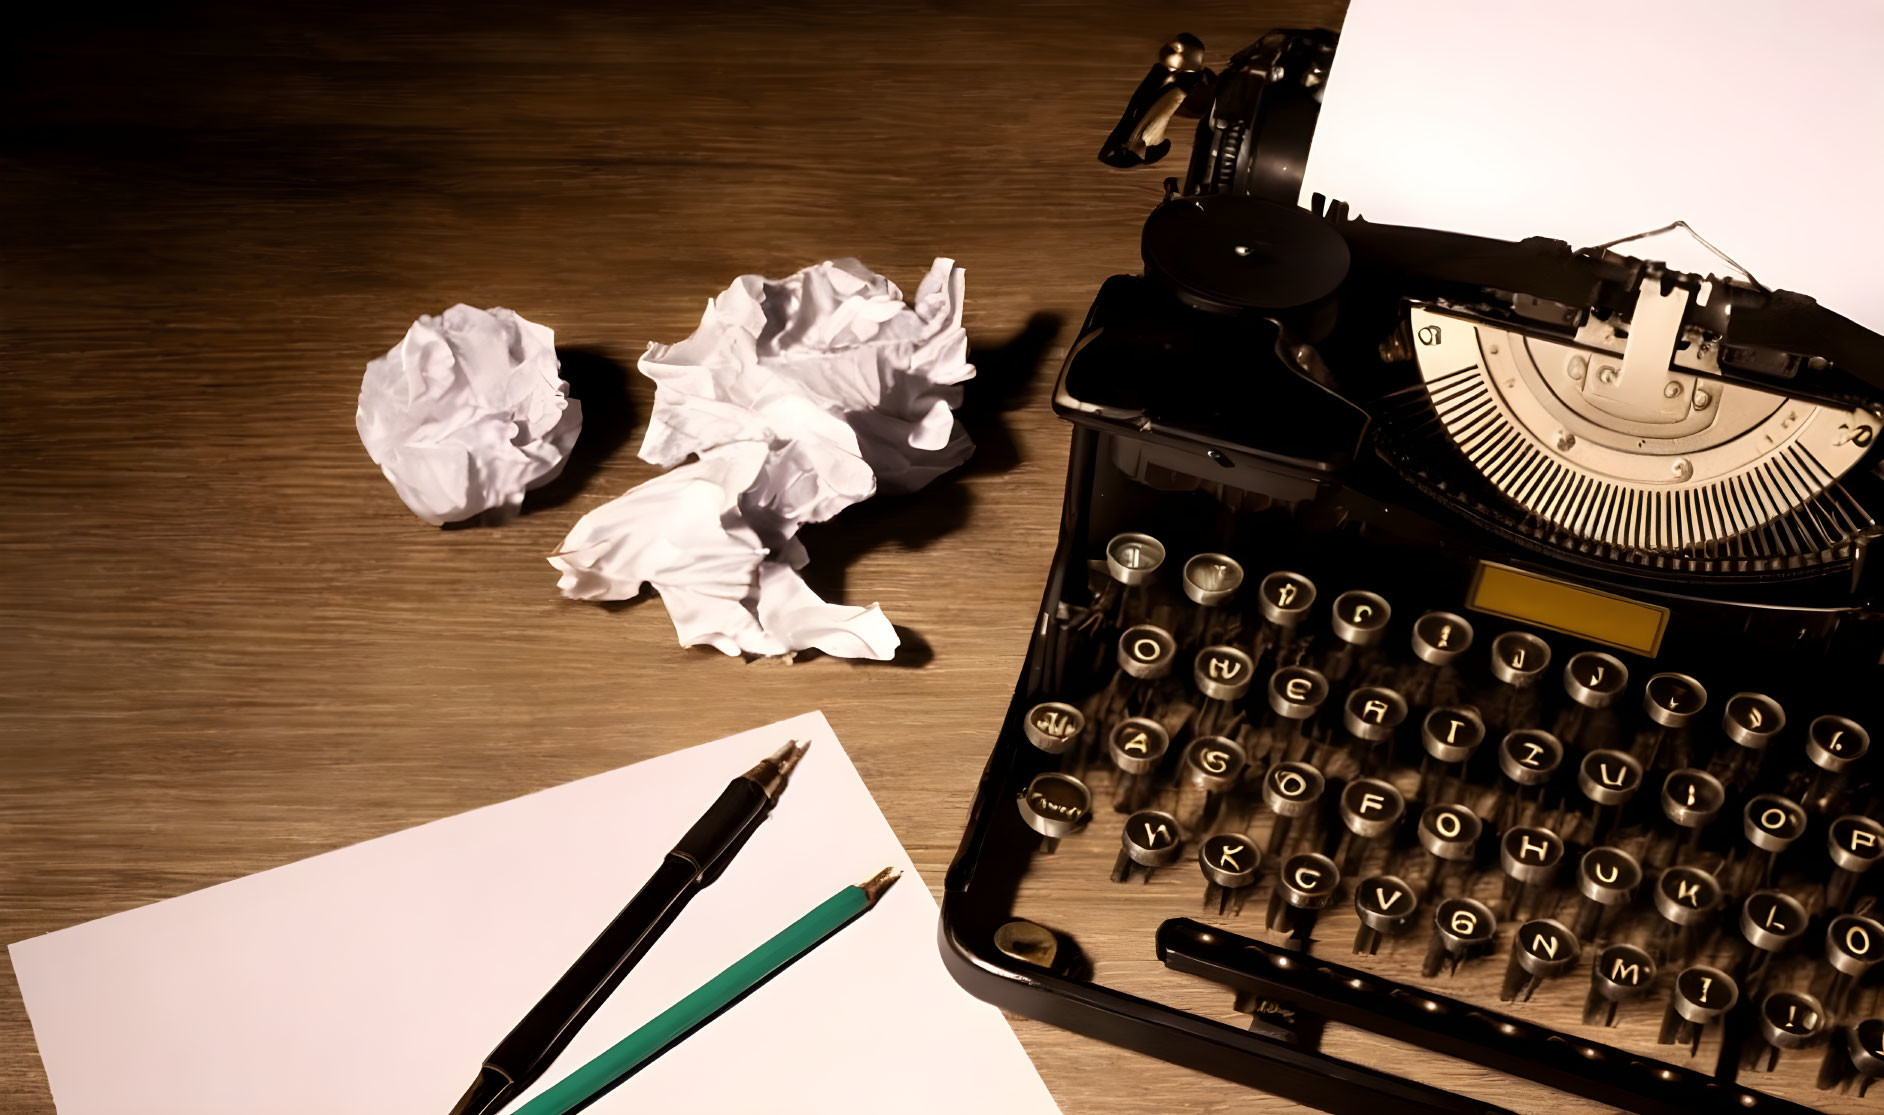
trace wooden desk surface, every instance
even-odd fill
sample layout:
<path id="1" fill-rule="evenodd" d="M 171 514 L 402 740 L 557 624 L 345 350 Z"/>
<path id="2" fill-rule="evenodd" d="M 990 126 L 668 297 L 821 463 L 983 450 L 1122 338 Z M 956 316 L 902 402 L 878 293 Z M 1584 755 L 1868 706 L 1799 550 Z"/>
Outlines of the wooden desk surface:
<path id="1" fill-rule="evenodd" d="M 1115 173 L 1092 156 L 1159 42 L 1180 28 L 1201 34 L 1218 61 L 1273 26 L 1339 22 L 1341 3 L 1200 2 L 1164 10 L 1082 3 L 702 7 L 557 14 L 479 5 L 300 17 L 152 9 L 116 26 L 16 25 L 1 48 L 0 336 L 8 383 L 0 423 L 0 940 L 50 931 L 818 707 L 826 711 L 928 882 L 938 886 L 1020 663 L 1054 541 L 1068 433 L 1044 405 L 1052 370 L 1102 278 L 1137 266 L 1137 231 L 1165 172 Z M 910 288 L 938 253 L 967 267 L 967 324 L 983 371 L 967 415 L 981 451 L 969 468 L 911 502 L 860 507 L 807 534 L 813 584 L 847 602 L 878 601 L 910 637 L 906 663 L 751 663 L 679 648 L 658 602 L 608 608 L 562 600 L 544 557 L 580 515 L 653 474 L 634 455 L 651 393 L 631 367 L 645 344 L 690 333 L 707 298 L 744 271 L 778 275 L 831 256 L 856 255 Z M 409 515 L 363 452 L 351 422 L 362 369 L 418 316 L 458 302 L 508 306 L 555 329 L 591 418 L 568 478 L 530 515 L 499 529 L 435 530 Z M 1068 1113 L 1288 1108 L 1216 1080 L 1022 1021 L 1016 1029 Z M 0 984 L 0 1108 L 52 1110 L 11 968 Z"/>

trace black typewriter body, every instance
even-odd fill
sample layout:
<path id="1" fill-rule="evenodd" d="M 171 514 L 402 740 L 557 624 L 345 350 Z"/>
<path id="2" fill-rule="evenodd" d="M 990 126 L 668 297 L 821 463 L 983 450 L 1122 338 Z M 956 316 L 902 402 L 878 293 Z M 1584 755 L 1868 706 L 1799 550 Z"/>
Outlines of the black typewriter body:
<path id="1" fill-rule="evenodd" d="M 1638 1112 L 1884 1110 L 1884 1004 L 1873 966 L 1884 954 L 1873 864 L 1884 844 L 1868 729 L 1884 723 L 1884 615 L 1871 547 L 1884 499 L 1874 448 L 1884 341 L 1799 296 L 1540 239 L 1515 244 L 1351 220 L 1341 204 L 1293 205 L 1335 39 L 1329 32 L 1273 32 L 1213 74 L 1188 36 L 1166 46 L 1100 157 L 1120 166 L 1162 157 L 1171 119 L 1200 118 L 1186 184 L 1173 182 L 1144 230 L 1145 273 L 1106 281 L 1062 367 L 1053 405 L 1074 427 L 1060 542 L 1026 663 L 946 883 L 942 953 L 963 985 L 998 1006 L 1332 1111 L 1632 1110 Z M 1487 1085 L 1468 1096 L 1420 1082 L 1433 1054 L 1481 1065 Z"/>

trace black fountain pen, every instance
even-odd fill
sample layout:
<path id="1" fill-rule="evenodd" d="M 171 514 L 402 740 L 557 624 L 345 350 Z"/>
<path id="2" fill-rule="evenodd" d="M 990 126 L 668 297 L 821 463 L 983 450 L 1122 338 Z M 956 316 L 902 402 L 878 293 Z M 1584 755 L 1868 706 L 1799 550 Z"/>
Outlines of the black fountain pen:
<path id="1" fill-rule="evenodd" d="M 667 856 L 652 877 L 555 984 L 486 1058 L 475 1081 L 450 1115 L 493 1115 L 531 1085 L 551 1064 L 587 1020 L 667 928 L 694 894 L 715 880 L 769 811 L 808 746 L 793 740 L 731 783 Z"/>

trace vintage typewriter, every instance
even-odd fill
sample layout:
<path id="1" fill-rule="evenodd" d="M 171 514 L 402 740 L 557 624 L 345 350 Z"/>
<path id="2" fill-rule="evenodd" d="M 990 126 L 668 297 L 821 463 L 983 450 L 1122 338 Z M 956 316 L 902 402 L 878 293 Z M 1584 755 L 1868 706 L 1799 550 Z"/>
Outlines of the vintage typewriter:
<path id="1" fill-rule="evenodd" d="M 1100 156 L 1115 167 L 1157 161 L 1173 120 L 1200 118 L 1185 182 L 1172 181 L 1143 229 L 1144 273 L 1107 280 L 1061 370 L 1053 405 L 1075 428 L 1059 546 L 1025 667 L 945 886 L 942 951 L 962 984 L 999 1006 L 1331 1111 L 1625 1110 L 1643 1112 L 1882 1110 L 1884 911 L 1875 910 L 1884 827 L 1868 728 L 1883 725 L 1884 571 L 1868 559 L 1884 503 L 1876 439 L 1884 397 L 1884 340 L 1800 295 L 1540 238 L 1514 243 L 1355 220 L 1338 201 L 1296 202 L 1335 36 L 1291 30 L 1268 35 L 1213 73 L 1188 35 L 1166 46 Z M 1468 1064 L 1471 1087 L 1422 1084 L 1437 1055 Z"/>

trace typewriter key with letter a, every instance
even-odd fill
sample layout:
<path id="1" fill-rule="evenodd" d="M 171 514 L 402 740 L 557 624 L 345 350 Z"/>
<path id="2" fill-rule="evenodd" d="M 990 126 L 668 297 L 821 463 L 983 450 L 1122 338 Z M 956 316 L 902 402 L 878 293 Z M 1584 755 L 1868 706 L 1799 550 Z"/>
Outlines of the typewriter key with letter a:
<path id="1" fill-rule="evenodd" d="M 1114 809 L 1119 812 L 1133 812 L 1140 808 L 1149 790 L 1152 776 L 1162 762 L 1169 746 L 1169 735 L 1158 721 L 1133 716 L 1116 724 L 1108 735 L 1108 753 L 1119 777 L 1114 797 Z"/>
<path id="2" fill-rule="evenodd" d="M 1344 702 L 1342 723 L 1350 739 L 1349 752 L 1357 774 L 1369 775 L 1391 757 L 1394 735 L 1407 714 L 1407 705 L 1403 698 L 1393 690 L 1382 687 L 1364 687 L 1352 691 Z"/>

